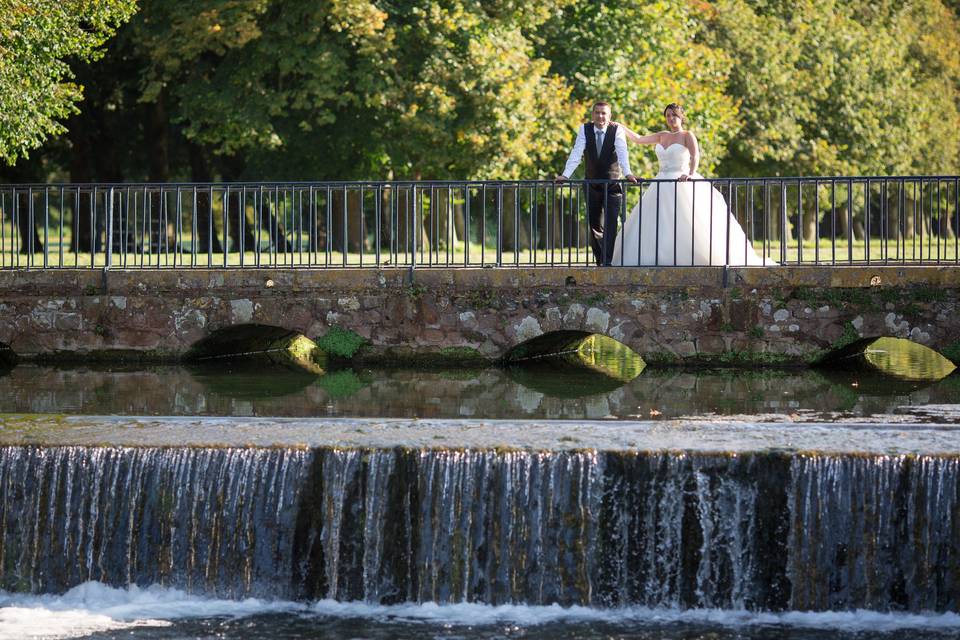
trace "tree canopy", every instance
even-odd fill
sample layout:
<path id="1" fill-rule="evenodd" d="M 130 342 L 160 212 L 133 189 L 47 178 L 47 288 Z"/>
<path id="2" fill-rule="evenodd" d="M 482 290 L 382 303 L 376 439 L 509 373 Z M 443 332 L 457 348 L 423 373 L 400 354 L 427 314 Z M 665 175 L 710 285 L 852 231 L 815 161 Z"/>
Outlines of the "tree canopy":
<path id="1" fill-rule="evenodd" d="M 641 132 L 663 129 L 662 108 L 671 101 L 683 103 L 703 148 L 703 170 L 724 175 L 957 173 L 960 166 L 960 106 L 960 25 L 956 3 L 939 0 L 607 0 L 495 0 L 480 3 L 463 0 L 323 0 L 314 4 L 285 0 L 142 0 L 136 8 L 132 0 L 0 0 L 0 164 L 19 164 L 17 178 L 31 171 L 22 159 L 31 150 L 62 175 L 76 180 L 211 179 L 514 178 L 553 175 L 559 168 L 592 101 L 605 98 L 614 105 L 614 117 Z M 653 173 L 654 155 L 639 149 L 632 158 L 638 174 Z"/>
<path id="2" fill-rule="evenodd" d="M 49 137 L 65 133 L 63 119 L 76 112 L 83 95 L 83 87 L 75 82 L 69 64 L 71 60 L 89 62 L 102 56 L 104 43 L 114 34 L 118 26 L 132 16 L 136 0 L 0 0 L 0 160 L 11 165 L 31 150 L 39 146 Z"/>

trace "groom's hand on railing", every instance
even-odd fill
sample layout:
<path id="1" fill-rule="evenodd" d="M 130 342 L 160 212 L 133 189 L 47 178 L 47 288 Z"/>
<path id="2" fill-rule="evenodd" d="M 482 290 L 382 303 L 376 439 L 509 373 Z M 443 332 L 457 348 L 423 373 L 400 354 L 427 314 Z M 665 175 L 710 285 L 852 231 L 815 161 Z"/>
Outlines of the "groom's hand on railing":
<path id="1" fill-rule="evenodd" d="M 555 182 L 562 182 L 567 180 L 567 177 L 561 174 L 559 174 L 555 176 Z"/>

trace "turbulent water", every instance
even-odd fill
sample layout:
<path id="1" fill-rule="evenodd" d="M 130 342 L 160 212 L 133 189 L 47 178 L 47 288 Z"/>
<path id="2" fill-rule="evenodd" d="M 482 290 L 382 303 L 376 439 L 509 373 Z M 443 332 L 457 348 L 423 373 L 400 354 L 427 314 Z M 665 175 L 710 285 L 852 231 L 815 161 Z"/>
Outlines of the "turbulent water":
<path id="1" fill-rule="evenodd" d="M 803 610 L 960 611 L 960 465 L 956 458 L 913 456 L 700 455 L 674 453 L 475 451 L 471 450 L 37 447 L 5 447 L 0 454 L 0 506 L 2 587 L 10 592 L 59 593 L 90 580 L 110 585 L 161 585 L 211 597 L 265 596 L 296 601 L 334 600 L 389 604 L 412 602 L 508 604 L 771 611 Z"/>

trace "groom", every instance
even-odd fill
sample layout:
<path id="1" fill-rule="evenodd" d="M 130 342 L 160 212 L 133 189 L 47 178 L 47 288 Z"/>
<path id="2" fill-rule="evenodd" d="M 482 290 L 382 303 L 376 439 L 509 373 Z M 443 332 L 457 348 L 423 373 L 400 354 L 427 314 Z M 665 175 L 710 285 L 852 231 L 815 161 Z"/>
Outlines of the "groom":
<path id="1" fill-rule="evenodd" d="M 592 121 L 579 128 L 575 142 L 562 175 L 555 176 L 557 181 L 567 180 L 577 168 L 582 157 L 586 157 L 586 180 L 620 180 L 622 175 L 632 183 L 638 182 L 630 170 L 626 138 L 623 131 L 615 125 L 610 125 L 611 109 L 610 104 L 600 101 L 592 106 Z M 618 224 L 618 216 L 623 204 L 623 190 L 620 182 L 587 184 L 586 196 L 591 235 L 591 245 L 597 265 L 609 266 L 612 259 Z"/>

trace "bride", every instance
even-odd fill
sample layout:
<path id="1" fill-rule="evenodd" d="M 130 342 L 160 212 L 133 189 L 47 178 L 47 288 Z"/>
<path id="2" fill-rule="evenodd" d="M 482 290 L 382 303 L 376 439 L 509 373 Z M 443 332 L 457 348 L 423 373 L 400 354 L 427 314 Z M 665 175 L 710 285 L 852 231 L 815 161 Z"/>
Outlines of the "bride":
<path id="1" fill-rule="evenodd" d="M 629 215 L 615 241 L 612 265 L 774 265 L 775 261 L 758 256 L 736 219 L 728 210 L 722 194 L 696 172 L 700 157 L 698 142 L 693 133 L 682 128 L 686 120 L 682 106 L 672 103 L 663 110 L 668 130 L 642 136 L 621 124 L 628 140 L 638 144 L 654 144 L 661 167 L 654 179 L 674 182 L 653 182 L 644 193 L 640 202 Z"/>

